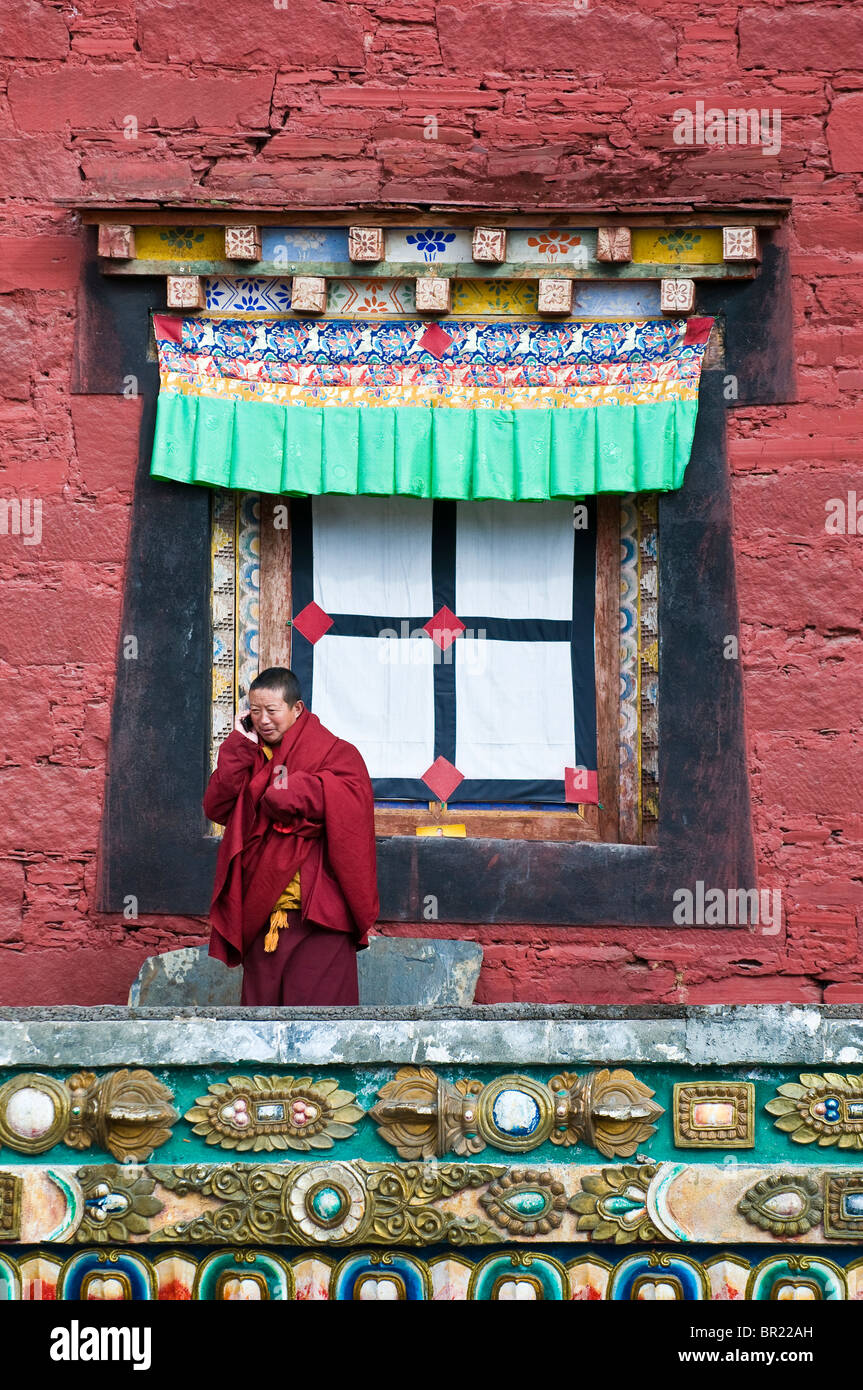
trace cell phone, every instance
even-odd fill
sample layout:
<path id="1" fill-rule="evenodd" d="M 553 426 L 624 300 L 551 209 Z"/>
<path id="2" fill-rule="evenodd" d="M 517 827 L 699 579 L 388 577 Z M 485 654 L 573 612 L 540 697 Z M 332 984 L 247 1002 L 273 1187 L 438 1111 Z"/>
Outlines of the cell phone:
<path id="1" fill-rule="evenodd" d="M 253 724 L 251 715 L 248 714 L 243 716 L 241 720 L 243 727 L 247 732 L 253 732 Z"/>

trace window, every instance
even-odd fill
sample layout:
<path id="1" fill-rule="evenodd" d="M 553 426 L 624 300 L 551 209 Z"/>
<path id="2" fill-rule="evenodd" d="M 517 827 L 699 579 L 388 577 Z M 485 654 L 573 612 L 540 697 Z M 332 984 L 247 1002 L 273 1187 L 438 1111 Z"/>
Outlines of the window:
<path id="1" fill-rule="evenodd" d="M 648 495 L 542 503 L 434 502 L 408 498 L 338 497 L 296 499 L 220 492 L 213 505 L 213 760 L 256 671 L 269 664 L 292 664 L 311 707 L 326 725 L 361 748 L 375 786 L 379 835 L 414 835 L 419 828 L 463 827 L 468 837 L 652 842 L 657 813 L 658 644 L 656 499 Z"/>

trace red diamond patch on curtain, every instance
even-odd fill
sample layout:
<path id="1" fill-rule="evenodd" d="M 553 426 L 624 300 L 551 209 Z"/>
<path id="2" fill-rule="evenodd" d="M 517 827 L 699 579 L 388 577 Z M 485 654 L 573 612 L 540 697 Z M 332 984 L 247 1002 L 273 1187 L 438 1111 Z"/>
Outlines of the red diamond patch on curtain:
<path id="1" fill-rule="evenodd" d="M 422 779 L 439 801 L 446 801 L 464 779 L 462 774 L 446 758 L 439 756 L 423 775 Z"/>
<path id="2" fill-rule="evenodd" d="M 599 804 L 598 772 L 580 768 L 565 768 L 565 799 L 567 803 Z"/>
<path id="3" fill-rule="evenodd" d="M 316 603 L 312 601 L 304 607 L 301 611 L 293 620 L 293 628 L 301 633 L 312 644 L 316 643 L 333 625 L 333 619 Z"/>
<path id="4" fill-rule="evenodd" d="M 447 651 L 455 639 L 465 631 L 465 624 L 445 605 L 424 625 L 424 629 L 439 648 L 443 651 Z"/>

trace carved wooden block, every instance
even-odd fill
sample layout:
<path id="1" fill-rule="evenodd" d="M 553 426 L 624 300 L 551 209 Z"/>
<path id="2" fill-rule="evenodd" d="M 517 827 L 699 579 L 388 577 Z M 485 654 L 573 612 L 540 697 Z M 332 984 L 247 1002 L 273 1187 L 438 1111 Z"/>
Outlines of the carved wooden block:
<path id="1" fill-rule="evenodd" d="M 205 288 L 202 277 L 196 276 L 169 276 L 167 278 L 167 303 L 169 308 L 186 309 L 206 308 Z"/>
<path id="2" fill-rule="evenodd" d="M 570 314 L 572 309 L 573 285 L 571 279 L 539 279 L 538 284 L 538 293 L 537 306 L 539 314 Z"/>
<path id="3" fill-rule="evenodd" d="M 295 312 L 304 313 L 322 313 L 326 310 L 327 292 L 326 278 L 317 276 L 294 276 L 292 283 L 292 294 L 291 307 Z"/>
<path id="4" fill-rule="evenodd" d="M 354 262 L 378 262 L 384 259 L 385 255 L 384 242 L 384 229 L 380 227 L 349 227 L 349 259 Z"/>
<path id="5" fill-rule="evenodd" d="M 416 280 L 416 310 L 421 313 L 442 313 L 449 312 L 451 305 L 451 282 L 449 278 L 437 277 L 421 277 Z"/>
<path id="6" fill-rule="evenodd" d="M 225 255 L 227 259 L 252 262 L 261 260 L 261 235 L 260 230 L 257 226 L 243 225 L 241 226 L 225 226 Z"/>
<path id="7" fill-rule="evenodd" d="M 133 227 L 125 224 L 100 224 L 98 231 L 98 255 L 104 257 L 122 259 L 131 259 L 135 257 L 135 240 Z"/>
<path id="8" fill-rule="evenodd" d="M 749 261 L 756 260 L 758 255 L 757 230 L 754 226 L 745 227 L 723 227 L 723 256 L 725 260 L 736 261 Z"/>
<path id="9" fill-rule="evenodd" d="M 687 314 L 693 311 L 695 299 L 695 282 L 690 279 L 682 279 L 662 278 L 661 282 L 660 308 L 663 313 Z"/>
<path id="10" fill-rule="evenodd" d="M 472 244 L 472 255 L 474 260 L 479 262 L 502 263 L 506 261 L 506 230 L 501 228 L 476 227 L 473 231 Z"/>
<path id="11" fill-rule="evenodd" d="M 625 227 L 599 227 L 597 233 L 597 261 L 604 262 L 623 263 L 631 261 L 632 257 L 631 234 L 630 229 Z"/>

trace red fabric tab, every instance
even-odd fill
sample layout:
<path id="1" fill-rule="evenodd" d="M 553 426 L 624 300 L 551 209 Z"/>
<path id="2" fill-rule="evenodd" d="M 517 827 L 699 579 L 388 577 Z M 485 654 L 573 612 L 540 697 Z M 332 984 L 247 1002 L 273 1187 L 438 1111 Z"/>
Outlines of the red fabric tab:
<path id="1" fill-rule="evenodd" d="M 462 774 L 445 758 L 440 755 L 421 777 L 438 800 L 446 801 L 464 778 Z"/>
<path id="2" fill-rule="evenodd" d="M 182 340 L 182 329 L 183 321 L 181 317 L 157 314 L 153 316 L 153 320 L 156 337 L 180 344 Z"/>
<path id="3" fill-rule="evenodd" d="M 686 329 L 682 345 L 695 345 L 706 343 L 714 322 L 713 317 L 703 317 L 699 318 L 689 318 L 686 323 Z"/>
<path id="4" fill-rule="evenodd" d="M 441 651 L 447 651 L 455 639 L 465 631 L 465 626 L 461 621 L 445 604 L 438 611 L 424 626 L 425 630 Z"/>
<path id="5" fill-rule="evenodd" d="M 314 644 L 333 626 L 333 619 L 316 603 L 312 600 L 293 620 L 293 628 L 306 638 L 310 643 Z"/>
<path id="6" fill-rule="evenodd" d="M 598 772 L 579 767 L 577 768 L 565 768 L 565 799 L 567 803 L 582 804 L 599 804 Z"/>
<path id="7" fill-rule="evenodd" d="M 454 340 L 438 323 L 431 323 L 418 340 L 420 345 L 433 356 L 440 358 Z"/>

